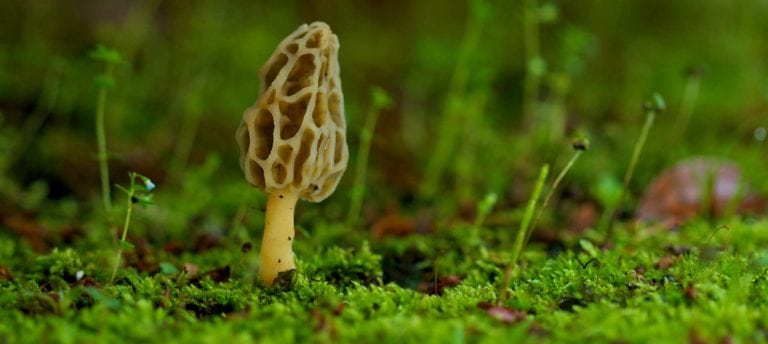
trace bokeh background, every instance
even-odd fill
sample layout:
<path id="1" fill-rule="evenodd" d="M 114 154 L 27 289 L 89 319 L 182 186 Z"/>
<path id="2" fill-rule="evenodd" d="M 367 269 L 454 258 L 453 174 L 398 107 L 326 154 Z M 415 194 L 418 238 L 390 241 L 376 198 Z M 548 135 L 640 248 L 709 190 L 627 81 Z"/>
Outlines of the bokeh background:
<path id="1" fill-rule="evenodd" d="M 340 59 L 352 161 L 354 165 L 362 125 L 372 106 L 371 88 L 379 87 L 389 95 L 393 104 L 382 110 L 375 132 L 368 171 L 365 215 L 447 202 L 445 214 L 460 212 L 464 203 L 473 204 L 490 191 L 500 195 L 499 207 L 518 205 L 526 199 L 540 164 L 560 166 L 570 157 L 570 138 L 586 135 L 593 145 L 570 174 L 566 191 L 602 205 L 616 193 L 644 118 L 642 102 L 652 91 L 666 98 L 667 111 L 658 117 L 631 186 L 630 209 L 651 179 L 667 166 L 691 156 L 712 156 L 734 160 L 755 190 L 768 190 L 768 148 L 760 129 L 768 124 L 768 1 L 543 1 L 472 0 L 468 1 L 157 1 L 28 1 L 0 1 L 0 174 L 5 201 L 38 208 L 53 200 L 67 217 L 98 206 L 99 183 L 94 122 L 97 89 L 94 79 L 105 67 L 88 56 L 99 43 L 120 51 L 126 63 L 117 66 L 105 108 L 112 181 L 125 184 L 128 171 L 137 171 L 155 180 L 159 191 L 176 194 L 175 202 L 200 203 L 189 218 L 213 216 L 207 206 L 217 204 L 222 213 L 218 223 L 227 223 L 241 202 L 257 196 L 239 196 L 245 184 L 240 171 L 234 134 L 244 109 L 256 101 L 259 87 L 258 70 L 281 39 L 302 23 L 320 20 L 329 23 L 341 41 Z M 351 168 L 324 210 L 342 215 L 349 199 Z M 681 112 L 690 113 L 690 120 L 681 119 Z M 167 231 L 175 225 L 160 221 Z M 190 221 L 177 220 L 179 229 Z"/>

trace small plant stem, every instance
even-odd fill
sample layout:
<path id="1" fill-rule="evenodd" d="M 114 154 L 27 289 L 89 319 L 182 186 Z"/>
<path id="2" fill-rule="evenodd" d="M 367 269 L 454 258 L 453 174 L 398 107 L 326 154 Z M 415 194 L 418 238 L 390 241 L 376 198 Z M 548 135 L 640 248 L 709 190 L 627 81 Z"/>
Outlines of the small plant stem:
<path id="1" fill-rule="evenodd" d="M 675 123 L 673 139 L 683 137 L 688 125 L 696 103 L 700 89 L 701 83 L 701 76 L 698 74 L 691 74 L 687 79 L 682 100 L 677 118 Z"/>
<path id="2" fill-rule="evenodd" d="M 649 132 L 654 122 L 658 110 L 654 109 L 646 109 L 646 118 L 639 137 L 634 147 L 629 166 L 625 174 L 620 192 L 616 202 L 603 214 L 600 227 L 604 229 L 606 234 L 605 239 L 606 242 L 612 238 L 613 234 L 613 223 L 616 212 L 621 206 L 626 193 L 627 193 L 631 179 L 640 157 Z"/>
<path id="3" fill-rule="evenodd" d="M 552 196 L 554 195 L 555 191 L 565 176 L 575 163 L 583 152 L 582 150 L 576 150 L 572 157 L 558 175 L 554 181 L 552 185 L 540 206 L 537 211 L 533 221 L 531 225 L 531 229 L 527 232 L 524 244 L 527 244 L 533 232 L 534 231 L 542 213 L 547 206 Z"/>
<path id="4" fill-rule="evenodd" d="M 107 87 L 100 87 L 97 98 L 96 111 L 96 128 L 98 151 L 98 159 L 100 171 L 102 195 L 103 204 L 107 214 L 112 214 L 112 208 L 108 165 L 108 163 L 105 128 L 105 111 L 107 92 Z M 111 78 L 114 66 L 110 63 L 106 63 L 105 71 L 105 75 Z"/>
<path id="5" fill-rule="evenodd" d="M 513 243 L 512 253 L 508 264 L 504 271 L 502 283 L 500 284 L 498 296 L 497 297 L 499 305 L 505 300 L 505 292 L 509 287 L 511 281 L 512 273 L 524 248 L 524 242 L 528 231 L 539 199 L 545 182 L 549 172 L 549 165 L 546 164 L 541 167 L 535 186 L 527 204 L 523 219 L 520 224 L 514 244 Z"/>
<path id="6" fill-rule="evenodd" d="M 382 108 L 377 104 L 373 104 L 367 114 L 363 128 L 360 133 L 360 145 L 358 149 L 358 153 L 355 165 L 355 177 L 351 193 L 351 202 L 346 222 L 348 226 L 352 226 L 358 222 L 364 199 L 366 183 L 367 168 L 371 144 L 377 121 Z"/>
<path id="7" fill-rule="evenodd" d="M 294 212 L 299 196 L 297 192 L 281 191 L 269 192 L 265 217 L 265 225 L 260 254 L 260 276 L 266 287 L 270 287 L 281 272 L 296 270 L 292 248 L 292 243 L 295 238 L 294 217 Z"/>
<path id="8" fill-rule="evenodd" d="M 538 111 L 538 90 L 540 86 L 541 78 L 540 73 L 536 72 L 532 69 L 533 64 L 540 59 L 539 22 L 537 13 L 538 9 L 538 0 L 523 0 L 523 25 L 524 43 L 525 67 L 523 109 L 523 113 L 529 123 L 533 123 Z"/>
<path id="9" fill-rule="evenodd" d="M 123 228 L 117 250 L 116 260 L 111 276 L 110 280 L 110 284 L 113 283 L 116 276 L 117 271 L 120 265 L 123 249 L 123 245 L 125 244 L 128 230 L 132 213 L 133 203 L 134 205 L 133 199 L 135 192 L 135 184 L 136 174 L 132 172 L 130 174 L 130 186 L 126 195 L 126 200 L 127 208 Z"/>
<path id="10" fill-rule="evenodd" d="M 497 201 L 498 197 L 495 193 L 488 193 L 481 202 L 477 205 L 477 214 L 472 226 L 475 231 L 478 231 L 485 221 L 489 213 L 490 213 Z"/>

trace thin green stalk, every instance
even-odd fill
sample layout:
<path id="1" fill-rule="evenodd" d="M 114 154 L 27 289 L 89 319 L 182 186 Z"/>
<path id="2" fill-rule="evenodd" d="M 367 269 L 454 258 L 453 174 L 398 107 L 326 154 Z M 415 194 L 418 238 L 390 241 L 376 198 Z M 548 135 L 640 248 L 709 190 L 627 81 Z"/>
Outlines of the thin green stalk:
<path id="1" fill-rule="evenodd" d="M 549 165 L 546 164 L 541 167 L 537 180 L 530 198 L 528 202 L 524 216 L 520 224 L 512 250 L 512 254 L 508 264 L 505 269 L 502 282 L 500 285 L 497 298 L 500 305 L 505 299 L 505 292 L 509 287 L 511 281 L 512 273 L 523 250 L 524 246 L 524 242 L 534 214 L 539 197 L 540 198 L 543 187 L 549 172 Z"/>
<path id="2" fill-rule="evenodd" d="M 95 122 L 98 151 L 98 159 L 100 172 L 102 193 L 102 200 L 108 216 L 111 216 L 112 208 L 108 164 L 108 159 L 105 129 L 105 112 L 107 92 L 110 88 L 114 87 L 113 71 L 115 66 L 123 62 L 122 57 L 118 51 L 101 45 L 92 50 L 89 55 L 92 59 L 103 62 L 105 67 L 104 73 L 96 76 L 96 82 L 98 91 L 96 107 Z"/>
<path id="3" fill-rule="evenodd" d="M 133 172 L 130 175 L 131 179 L 130 186 L 127 190 L 126 195 L 126 200 L 127 208 L 122 232 L 118 246 L 116 260 L 111 276 L 110 280 L 110 284 L 113 283 L 118 269 L 120 265 L 123 250 L 123 246 L 126 242 L 127 233 L 130 223 L 132 212 L 133 204 L 134 204 L 133 200 L 135 192 L 135 182 L 136 176 Z"/>
<path id="4" fill-rule="evenodd" d="M 693 70 L 688 73 L 688 75 L 681 104 L 674 128 L 675 128 L 673 139 L 679 137 L 683 136 L 687 128 L 697 100 L 701 84 L 701 71 Z"/>
<path id="5" fill-rule="evenodd" d="M 131 217 L 134 204 L 138 204 L 147 205 L 152 204 L 152 192 L 156 185 L 148 178 L 135 172 L 129 172 L 130 182 L 128 189 L 117 184 L 116 187 L 126 194 L 126 213 L 122 233 L 119 240 L 116 255 L 116 260 L 109 283 L 113 283 L 118 269 L 120 265 L 123 249 L 126 248 L 132 249 L 134 246 L 126 241 L 127 234 L 130 224 Z M 143 182 L 143 186 L 137 186 L 136 181 L 138 178 Z"/>
<path id="6" fill-rule="evenodd" d="M 573 146 L 575 153 L 558 175 L 552 185 L 540 206 L 532 223 L 531 228 L 527 233 L 524 243 L 525 245 L 529 241 L 532 234 L 536 227 L 542 213 L 547 206 L 550 200 L 560 183 L 581 155 L 588 147 L 588 142 L 584 140 L 579 140 L 573 144 Z"/>
<path id="7" fill-rule="evenodd" d="M 639 137 L 635 144 L 628 169 L 625 174 L 622 186 L 617 200 L 602 216 L 600 228 L 604 230 L 606 234 L 605 239 L 606 242 L 612 238 L 613 232 L 613 222 L 617 209 L 620 209 L 624 198 L 628 190 L 631 179 L 640 157 L 649 132 L 654 122 L 657 113 L 663 112 L 665 108 L 665 103 L 662 97 L 658 94 L 653 94 L 649 100 L 645 102 L 644 106 L 646 118 Z"/>
<path id="8" fill-rule="evenodd" d="M 371 91 L 372 105 L 366 117 L 364 125 L 360 133 L 360 144 L 355 166 L 355 177 L 351 193 L 351 201 L 347 219 L 347 225 L 351 226 L 358 222 L 364 199 L 366 182 L 367 168 L 371 144 L 377 121 L 381 111 L 391 105 L 391 100 L 384 90 L 375 86 Z"/>
<path id="9" fill-rule="evenodd" d="M 478 231 L 485 221 L 485 220 L 490 213 L 496 203 L 498 198 L 496 193 L 491 192 L 487 194 L 481 202 L 477 206 L 477 214 L 474 222 L 473 223 L 473 230 Z"/>
<path id="10" fill-rule="evenodd" d="M 101 179 L 102 199 L 107 214 L 111 214 L 112 210 L 111 196 L 108 165 L 108 160 L 105 129 L 105 111 L 107 91 L 107 87 L 100 87 L 97 99 L 96 110 L 96 128 L 98 151 L 98 159 Z M 113 69 L 113 65 L 107 62 L 105 70 L 105 75 L 111 79 Z"/>

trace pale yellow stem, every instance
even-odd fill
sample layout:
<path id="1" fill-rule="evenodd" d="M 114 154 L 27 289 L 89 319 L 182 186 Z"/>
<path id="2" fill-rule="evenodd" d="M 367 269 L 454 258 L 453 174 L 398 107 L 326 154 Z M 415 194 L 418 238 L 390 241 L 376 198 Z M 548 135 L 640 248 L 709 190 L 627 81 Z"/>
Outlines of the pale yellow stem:
<path id="1" fill-rule="evenodd" d="M 298 193 L 286 191 L 275 191 L 268 194 L 268 198 L 265 219 L 265 226 L 260 254 L 260 276 L 262 280 L 267 287 L 271 287 L 279 273 L 296 269 L 292 249 L 292 244 L 295 237 L 294 220 L 294 210 L 298 200 Z"/>

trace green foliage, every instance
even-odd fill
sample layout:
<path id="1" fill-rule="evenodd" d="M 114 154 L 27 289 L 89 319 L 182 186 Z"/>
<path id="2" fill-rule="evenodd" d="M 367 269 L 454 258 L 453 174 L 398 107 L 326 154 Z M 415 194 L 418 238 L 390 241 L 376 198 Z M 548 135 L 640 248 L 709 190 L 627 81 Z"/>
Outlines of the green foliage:
<path id="1" fill-rule="evenodd" d="M 741 167 L 743 192 L 768 193 L 765 135 L 765 4 L 697 1 L 637 2 L 493 1 L 325 2 L 239 1 L 223 2 L 103 1 L 74 7 L 65 2 L 0 2 L 0 342 L 329 342 L 533 342 L 768 342 L 768 222 L 761 216 L 727 213 L 722 218 L 693 218 L 670 231 L 659 225 L 616 220 L 608 244 L 599 224 L 587 221 L 575 229 L 576 213 L 630 214 L 645 187 L 665 166 L 693 154 L 727 157 Z M 333 196 L 320 204 L 300 203 L 296 210 L 296 257 L 299 268 L 290 288 L 266 290 L 255 282 L 266 195 L 244 182 L 232 134 L 244 109 L 257 100 L 259 69 L 278 41 L 299 24 L 317 18 L 327 21 L 338 35 L 350 151 L 359 153 Z M 564 138 L 587 132 L 594 145 L 569 172 Z M 111 211 L 111 178 L 118 177 L 127 201 L 114 209 L 130 211 L 135 203 L 154 205 L 126 215 L 118 241 L 118 211 Z M 545 181 L 534 182 L 540 165 L 566 166 L 536 208 Z M 109 283 L 116 249 L 123 251 L 121 272 Z M 666 95 L 649 97 L 645 117 L 635 115 L 650 89 Z M 519 234 L 528 237 L 541 215 L 541 237 L 515 242 Z M 525 314 L 525 319 L 506 320 L 497 313 L 512 310 Z M 138 169 L 163 186 L 155 191 L 148 178 L 125 172 Z M 502 280 L 511 261 L 515 268 L 507 283 Z M 676 116 L 655 116 L 668 106 Z M 384 233 L 381 240 L 372 240 L 372 228 Z M 641 132 L 636 142 L 626 133 Z"/>
<path id="2" fill-rule="evenodd" d="M 301 262 L 306 265 L 300 266 L 300 271 L 313 281 L 325 281 L 341 289 L 349 287 L 355 284 L 369 285 L 372 284 L 380 284 L 382 279 L 381 262 L 381 257 L 371 251 L 368 243 L 365 241 L 359 249 L 343 249 L 339 247 L 330 247 L 326 251 L 312 257 L 309 261 Z"/>

